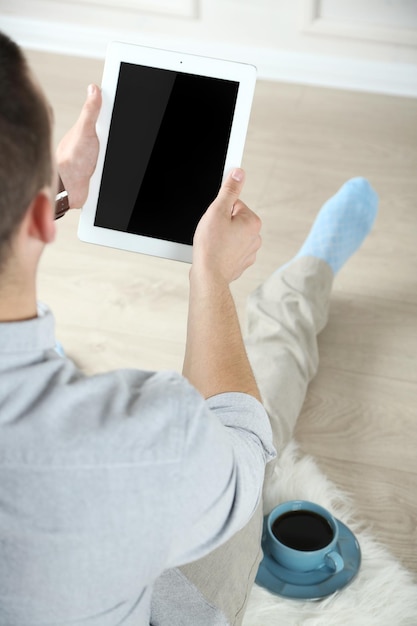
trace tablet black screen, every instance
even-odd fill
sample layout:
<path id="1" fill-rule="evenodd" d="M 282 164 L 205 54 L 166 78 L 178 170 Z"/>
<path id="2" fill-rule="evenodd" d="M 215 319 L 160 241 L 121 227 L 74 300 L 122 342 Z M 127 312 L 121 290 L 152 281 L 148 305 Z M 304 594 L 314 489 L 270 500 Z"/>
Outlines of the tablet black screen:
<path id="1" fill-rule="evenodd" d="M 221 182 L 238 90 L 237 82 L 136 65 L 128 63 L 121 63 L 95 220 L 97 226 L 191 245 L 197 223 L 218 192 Z"/>

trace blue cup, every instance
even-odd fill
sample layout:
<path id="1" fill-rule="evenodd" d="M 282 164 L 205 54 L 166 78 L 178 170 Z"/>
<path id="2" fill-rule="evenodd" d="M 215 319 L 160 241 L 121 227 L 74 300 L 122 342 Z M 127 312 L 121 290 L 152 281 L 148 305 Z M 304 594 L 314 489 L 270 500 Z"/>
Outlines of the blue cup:
<path id="1" fill-rule="evenodd" d="M 274 508 L 268 516 L 266 524 L 266 539 L 270 555 L 282 566 L 290 570 L 298 572 L 310 572 L 326 566 L 335 574 L 344 568 L 344 561 L 337 549 L 339 534 L 339 527 L 334 517 L 324 508 L 317 504 L 302 500 L 293 500 L 281 504 Z"/>

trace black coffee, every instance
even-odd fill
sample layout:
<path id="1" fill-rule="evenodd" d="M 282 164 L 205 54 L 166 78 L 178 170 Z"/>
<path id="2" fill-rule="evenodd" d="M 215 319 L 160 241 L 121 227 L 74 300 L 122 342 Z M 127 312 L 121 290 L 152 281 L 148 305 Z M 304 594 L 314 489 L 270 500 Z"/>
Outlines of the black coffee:
<path id="1" fill-rule="evenodd" d="M 297 510 L 285 513 L 275 520 L 272 525 L 272 531 L 274 536 L 283 544 L 293 549 L 304 551 L 312 551 L 321 549 L 328 545 L 333 539 L 333 531 L 329 522 L 320 515 L 314 512 L 306 510 Z"/>

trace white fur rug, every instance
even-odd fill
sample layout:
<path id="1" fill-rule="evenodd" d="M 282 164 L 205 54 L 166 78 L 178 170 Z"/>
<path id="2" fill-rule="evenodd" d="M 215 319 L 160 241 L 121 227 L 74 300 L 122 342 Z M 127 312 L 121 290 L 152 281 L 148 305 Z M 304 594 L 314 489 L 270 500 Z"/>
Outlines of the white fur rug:
<path id="1" fill-rule="evenodd" d="M 356 519 L 349 498 L 328 480 L 311 457 L 301 457 L 295 443 L 291 442 L 283 452 L 268 497 L 268 511 L 280 502 L 292 499 L 304 499 L 316 502 L 327 508 L 353 531 L 359 542 L 362 554 L 361 569 L 350 585 L 329 597 L 317 602 L 281 598 L 256 585 L 251 594 L 243 626 L 417 626 L 417 585 L 413 576 L 398 563 L 382 545 L 377 543 Z"/>

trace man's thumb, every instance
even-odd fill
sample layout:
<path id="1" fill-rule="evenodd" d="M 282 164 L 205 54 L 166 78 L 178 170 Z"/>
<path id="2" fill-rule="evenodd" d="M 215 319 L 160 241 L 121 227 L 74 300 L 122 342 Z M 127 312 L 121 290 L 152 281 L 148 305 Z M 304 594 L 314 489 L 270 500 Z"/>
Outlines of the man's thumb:
<path id="1" fill-rule="evenodd" d="M 227 205 L 232 207 L 234 203 L 239 197 L 241 193 L 244 183 L 245 177 L 245 173 L 243 169 L 239 168 L 234 168 L 228 175 L 224 181 L 219 191 L 218 199 L 227 203 Z"/>
<path id="2" fill-rule="evenodd" d="M 94 129 L 99 114 L 102 102 L 102 97 L 100 88 L 94 84 L 89 84 L 87 92 L 87 97 L 83 107 L 80 115 L 80 119 L 81 123 L 85 126 L 89 126 Z"/>

